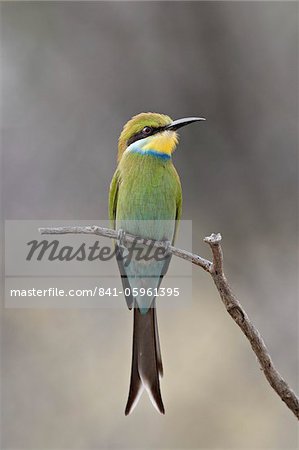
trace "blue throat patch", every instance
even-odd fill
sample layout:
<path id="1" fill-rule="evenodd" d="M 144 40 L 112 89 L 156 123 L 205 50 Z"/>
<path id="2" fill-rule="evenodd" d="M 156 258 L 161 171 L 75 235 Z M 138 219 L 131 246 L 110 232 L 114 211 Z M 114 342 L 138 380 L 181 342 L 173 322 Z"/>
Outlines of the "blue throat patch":
<path id="1" fill-rule="evenodd" d="M 159 158 L 163 160 L 167 160 L 171 159 L 171 155 L 167 154 L 168 153 L 163 153 L 153 150 L 148 150 L 144 151 L 144 150 L 137 148 L 133 148 L 135 149 L 129 150 L 134 153 L 138 153 L 144 155 L 148 155 L 153 156 Z"/>

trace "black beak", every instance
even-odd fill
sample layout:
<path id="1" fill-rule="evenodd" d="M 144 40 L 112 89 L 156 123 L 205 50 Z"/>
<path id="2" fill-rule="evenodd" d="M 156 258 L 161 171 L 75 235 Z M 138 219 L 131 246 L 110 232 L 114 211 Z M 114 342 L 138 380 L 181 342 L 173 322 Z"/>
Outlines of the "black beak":
<path id="1" fill-rule="evenodd" d="M 176 120 L 171 123 L 165 127 L 165 130 L 171 130 L 173 131 L 178 130 L 178 129 L 194 122 L 200 121 L 204 121 L 207 119 L 203 118 L 195 117 L 192 117 L 188 118 L 184 118 Z"/>

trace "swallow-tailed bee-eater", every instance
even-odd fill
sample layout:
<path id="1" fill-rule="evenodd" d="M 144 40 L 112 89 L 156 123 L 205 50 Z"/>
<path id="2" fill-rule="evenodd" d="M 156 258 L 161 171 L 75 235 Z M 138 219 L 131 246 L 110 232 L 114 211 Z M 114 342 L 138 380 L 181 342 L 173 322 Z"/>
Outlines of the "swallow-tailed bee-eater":
<path id="1" fill-rule="evenodd" d="M 156 113 L 142 113 L 133 117 L 124 127 L 119 138 L 118 153 L 118 165 L 110 186 L 109 203 L 109 216 L 115 229 L 124 232 L 150 239 L 167 241 L 173 244 L 182 209 L 182 191 L 179 177 L 172 161 L 172 155 L 178 143 L 177 130 L 186 125 L 206 119 L 195 117 L 173 120 L 169 116 Z M 164 415 L 165 411 L 161 395 L 159 378 L 163 376 L 163 371 L 156 315 L 156 295 L 171 258 L 142 260 L 135 258 L 134 254 L 129 264 L 124 264 L 124 259 L 117 258 L 127 303 L 129 308 L 134 310 L 133 343 L 130 388 L 125 412 L 126 416 L 133 410 L 144 389 L 148 392 L 150 399 L 157 410 Z M 116 246 L 119 253 L 122 246 L 118 239 Z"/>

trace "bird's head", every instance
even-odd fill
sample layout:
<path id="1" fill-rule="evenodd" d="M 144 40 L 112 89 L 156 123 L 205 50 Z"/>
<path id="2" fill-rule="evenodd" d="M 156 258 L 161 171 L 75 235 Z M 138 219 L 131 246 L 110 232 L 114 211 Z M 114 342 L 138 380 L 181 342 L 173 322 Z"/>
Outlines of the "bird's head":
<path id="1" fill-rule="evenodd" d="M 169 116 L 161 114 L 148 112 L 150 113 L 141 113 L 135 116 L 126 123 L 120 135 L 118 146 L 118 162 L 126 150 L 137 149 L 143 152 L 152 151 L 171 156 L 178 142 L 178 135 L 176 131 L 180 128 L 193 122 L 200 121 L 206 119 L 196 117 L 186 118 L 173 121 Z"/>

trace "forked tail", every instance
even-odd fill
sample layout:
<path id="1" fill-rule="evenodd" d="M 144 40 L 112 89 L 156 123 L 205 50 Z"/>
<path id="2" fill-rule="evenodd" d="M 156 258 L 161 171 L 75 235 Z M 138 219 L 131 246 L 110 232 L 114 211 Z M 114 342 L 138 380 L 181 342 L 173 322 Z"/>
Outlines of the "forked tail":
<path id="1" fill-rule="evenodd" d="M 144 389 L 147 391 L 152 402 L 155 407 L 162 415 L 165 411 L 161 395 L 159 377 L 163 377 L 163 370 L 159 340 L 155 303 L 153 301 L 153 306 L 144 314 L 141 313 L 137 305 L 135 305 L 134 310 L 133 342 L 132 359 L 130 387 L 128 399 L 125 411 L 125 415 L 130 414 L 136 405 Z"/>

